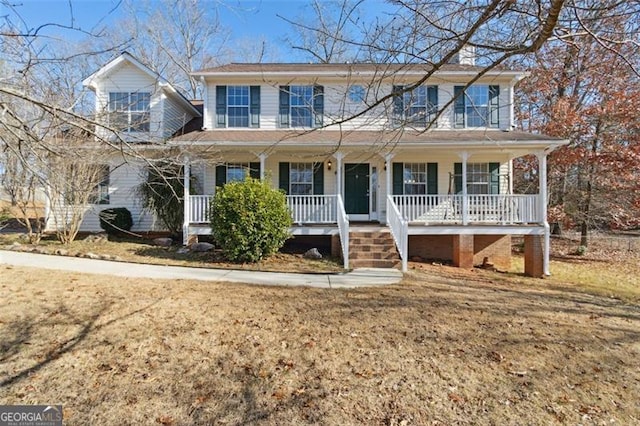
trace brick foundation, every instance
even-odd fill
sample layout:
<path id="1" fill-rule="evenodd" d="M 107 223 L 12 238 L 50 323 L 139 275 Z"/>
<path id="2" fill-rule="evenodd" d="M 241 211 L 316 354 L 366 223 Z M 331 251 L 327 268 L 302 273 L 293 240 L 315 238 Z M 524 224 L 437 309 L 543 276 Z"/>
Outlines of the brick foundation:
<path id="1" fill-rule="evenodd" d="M 474 235 L 453 235 L 453 252 L 452 254 L 454 267 L 455 266 L 466 269 L 471 269 L 474 265 L 473 261 L 474 259 Z"/>
<path id="2" fill-rule="evenodd" d="M 508 270 L 511 265 L 511 235 L 476 235 L 467 237 L 473 240 L 473 257 L 470 265 L 482 265 L 485 256 L 489 262 L 497 268 L 501 270 Z M 409 258 L 417 256 L 423 259 L 438 260 L 449 262 L 454 262 L 454 239 L 458 237 L 454 235 L 409 235 Z"/>
<path id="3" fill-rule="evenodd" d="M 483 264 L 484 259 L 487 258 L 487 261 L 499 270 L 506 271 L 511 268 L 511 235 L 474 235 L 474 265 L 479 265 Z"/>
<path id="4" fill-rule="evenodd" d="M 543 252 L 543 236 L 537 235 L 525 235 L 524 239 L 525 269 L 525 275 L 532 277 L 540 278 L 544 275 Z"/>

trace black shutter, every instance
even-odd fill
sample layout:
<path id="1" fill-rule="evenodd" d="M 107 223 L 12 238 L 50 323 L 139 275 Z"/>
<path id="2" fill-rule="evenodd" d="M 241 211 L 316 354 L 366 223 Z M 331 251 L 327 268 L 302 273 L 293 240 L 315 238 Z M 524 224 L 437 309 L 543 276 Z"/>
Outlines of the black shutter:
<path id="1" fill-rule="evenodd" d="M 254 179 L 260 179 L 260 163 L 258 162 L 250 162 L 249 176 Z"/>
<path id="2" fill-rule="evenodd" d="M 403 86 L 394 85 L 392 89 L 393 97 L 392 122 L 393 125 L 398 126 L 403 123 L 403 113 L 404 109 L 403 94 Z"/>
<path id="3" fill-rule="evenodd" d="M 438 163 L 427 163 L 427 194 L 438 194 Z"/>
<path id="4" fill-rule="evenodd" d="M 462 163 L 454 163 L 454 194 L 462 193 Z"/>
<path id="5" fill-rule="evenodd" d="M 226 183 L 226 175 L 227 169 L 226 165 L 219 165 L 217 166 L 216 167 L 216 179 L 215 186 L 217 187 L 221 187 L 225 185 Z"/>
<path id="6" fill-rule="evenodd" d="M 216 117 L 217 115 L 216 127 L 226 127 L 226 114 L 227 106 L 226 102 L 227 94 L 227 90 L 226 86 L 216 86 Z"/>
<path id="7" fill-rule="evenodd" d="M 454 104 L 454 128 L 461 128 L 465 127 L 465 95 L 463 90 L 463 86 L 454 86 L 454 95 L 455 99 Z"/>
<path id="8" fill-rule="evenodd" d="M 289 86 L 280 86 L 279 99 L 279 122 L 278 120 L 279 127 L 288 128 L 290 125 L 290 90 Z"/>
<path id="9" fill-rule="evenodd" d="M 250 127 L 255 128 L 260 128 L 260 86 L 250 86 Z"/>
<path id="10" fill-rule="evenodd" d="M 324 103 L 324 89 L 322 85 L 317 85 L 313 87 L 313 105 L 314 127 L 320 127 L 323 125 Z"/>
<path id="11" fill-rule="evenodd" d="M 493 85 L 489 87 L 489 127 L 499 127 L 499 94 L 500 90 L 499 86 Z"/>
<path id="12" fill-rule="evenodd" d="M 393 175 L 392 177 L 393 185 L 392 189 L 393 195 L 402 195 L 404 192 L 404 163 L 393 163 L 392 173 Z"/>
<path id="13" fill-rule="evenodd" d="M 289 192 L 289 162 L 279 162 L 279 188 L 288 194 Z"/>
<path id="14" fill-rule="evenodd" d="M 438 86 L 427 86 L 427 99 L 428 103 L 427 108 L 427 118 L 429 121 L 434 120 L 437 114 L 438 110 Z M 433 122 L 431 127 L 437 127 L 437 122 Z"/>
<path id="15" fill-rule="evenodd" d="M 324 162 L 319 163 L 314 163 L 313 168 L 314 168 L 313 177 L 313 195 L 324 195 Z"/>
<path id="16" fill-rule="evenodd" d="M 488 166 L 490 175 L 489 178 L 489 194 L 500 194 L 500 177 L 499 173 L 500 169 L 500 163 L 495 163 L 491 162 Z"/>

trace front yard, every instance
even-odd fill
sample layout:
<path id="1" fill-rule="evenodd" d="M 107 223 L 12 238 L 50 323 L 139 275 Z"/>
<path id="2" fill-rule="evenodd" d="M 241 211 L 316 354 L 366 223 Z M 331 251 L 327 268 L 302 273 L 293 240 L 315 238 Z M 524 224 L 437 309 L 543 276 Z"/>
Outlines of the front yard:
<path id="1" fill-rule="evenodd" d="M 199 424 L 382 424 L 636 424 L 640 422 L 640 372 L 637 361 L 640 356 L 640 306 L 636 297 L 621 299 L 584 293 L 582 286 L 569 282 L 531 279 L 485 271 L 463 271 L 444 266 L 424 264 L 411 271 L 400 286 L 354 290 L 264 287 L 180 281 L 132 280 L 1 266 L 0 299 L 0 404 L 63 403 L 66 424 L 161 424 L 166 425 Z"/>

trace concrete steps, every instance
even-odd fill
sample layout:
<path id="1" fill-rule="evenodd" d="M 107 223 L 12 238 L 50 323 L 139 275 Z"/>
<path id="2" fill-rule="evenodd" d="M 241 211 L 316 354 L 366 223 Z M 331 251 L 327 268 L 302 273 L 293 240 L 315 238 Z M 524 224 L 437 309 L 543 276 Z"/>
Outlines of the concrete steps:
<path id="1" fill-rule="evenodd" d="M 396 249 L 391 233 L 387 230 L 382 230 L 378 231 L 351 231 L 349 239 L 349 259 L 350 267 L 355 268 L 369 267 L 372 268 L 396 268 L 400 266 L 401 262 Z"/>

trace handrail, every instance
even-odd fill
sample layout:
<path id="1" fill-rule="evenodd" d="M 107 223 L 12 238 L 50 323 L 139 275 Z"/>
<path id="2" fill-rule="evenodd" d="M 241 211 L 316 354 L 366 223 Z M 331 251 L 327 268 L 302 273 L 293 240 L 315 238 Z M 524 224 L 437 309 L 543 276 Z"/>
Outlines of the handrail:
<path id="1" fill-rule="evenodd" d="M 408 221 L 404 219 L 400 212 L 391 195 L 387 195 L 387 222 L 400 256 L 402 264 L 402 272 L 407 272 L 408 268 Z"/>
<path id="2" fill-rule="evenodd" d="M 337 205 L 337 220 L 343 257 L 343 265 L 344 269 L 349 269 L 349 219 L 344 206 L 341 195 L 336 195 Z"/>

